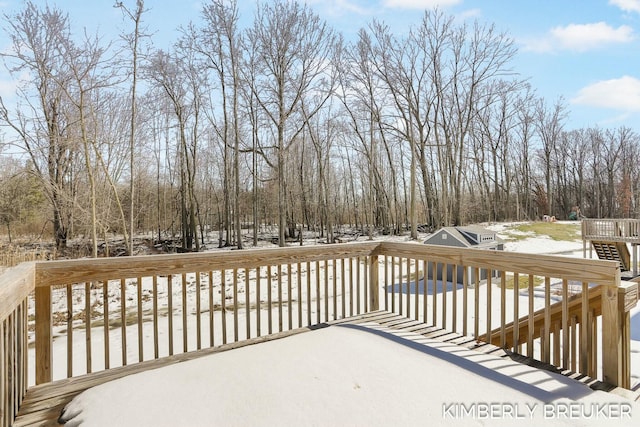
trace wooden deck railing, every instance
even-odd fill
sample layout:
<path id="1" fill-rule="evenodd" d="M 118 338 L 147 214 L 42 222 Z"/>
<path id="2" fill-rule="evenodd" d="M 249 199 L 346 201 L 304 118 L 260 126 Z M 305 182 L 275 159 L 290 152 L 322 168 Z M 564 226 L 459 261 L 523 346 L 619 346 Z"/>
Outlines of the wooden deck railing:
<path id="1" fill-rule="evenodd" d="M 588 258 L 593 258 L 594 245 L 598 244 L 601 248 L 604 242 L 614 242 L 616 246 L 623 245 L 625 254 L 621 253 L 620 248 L 616 248 L 616 252 L 620 253 L 620 260 L 636 277 L 639 273 L 640 245 L 640 219 L 582 219 L 581 224 L 581 232 L 583 243 L 583 257 L 587 259 L 587 248 L 588 250 Z M 631 245 L 631 252 L 628 251 L 627 243 Z"/>
<path id="2" fill-rule="evenodd" d="M 27 389 L 28 381 L 28 361 L 27 357 L 28 349 L 28 318 L 27 314 L 29 294 L 34 290 L 35 267 L 34 263 L 24 263 L 19 266 L 9 270 L 0 276 L 0 426 L 10 426 L 14 420 Z"/>
<path id="3" fill-rule="evenodd" d="M 621 283 L 619 265 L 615 262 L 403 243 L 370 243 L 332 245 L 190 254 L 25 263 L 0 275 L 0 313 L 2 337 L 0 344 L 0 426 L 9 426 L 27 388 L 29 377 L 40 383 L 250 338 L 382 309 L 493 343 L 555 365 L 600 378 L 614 385 L 630 387 L 629 310 L 637 302 L 637 284 Z M 35 331 L 35 357 L 27 362 L 27 322 Z M 524 277 L 524 289 L 519 289 L 520 277 Z M 34 309 L 28 306 L 32 292 Z M 512 281 L 517 291 L 507 289 Z M 602 372 L 596 370 L 600 357 Z"/>
<path id="4" fill-rule="evenodd" d="M 462 250 L 453 248 L 384 243 L 381 247 L 386 280 L 385 309 L 488 342 L 497 343 L 501 346 L 568 370 L 572 369 L 622 387 L 630 387 L 630 374 L 628 362 L 618 363 L 630 360 L 629 311 L 638 301 L 638 288 L 636 283 L 621 283 L 618 262 L 481 250 Z M 597 310 L 589 299 L 597 296 L 596 292 L 602 292 Z M 602 372 L 597 372 L 597 354 L 602 358 Z M 601 336 L 598 340 L 596 320 L 600 316 Z M 506 289 L 514 282 L 517 292 Z M 520 289 L 520 277 L 524 277 L 524 289 Z M 447 283 L 448 292 L 442 292 L 443 283 Z M 552 301 L 561 301 L 559 305 L 552 305 Z M 571 316 L 578 310 L 581 316 Z"/>
<path id="5" fill-rule="evenodd" d="M 56 255 L 55 250 L 52 252 L 45 250 L 36 250 L 24 251 L 9 248 L 0 251 L 0 273 L 5 268 L 12 267 L 24 262 L 37 261 L 41 261 L 51 259 L 55 259 Z"/>
<path id="6" fill-rule="evenodd" d="M 640 243 L 640 219 L 585 219 L 581 219 L 581 230 L 583 240 L 588 241 L 597 240 L 620 241 L 630 243 Z"/>

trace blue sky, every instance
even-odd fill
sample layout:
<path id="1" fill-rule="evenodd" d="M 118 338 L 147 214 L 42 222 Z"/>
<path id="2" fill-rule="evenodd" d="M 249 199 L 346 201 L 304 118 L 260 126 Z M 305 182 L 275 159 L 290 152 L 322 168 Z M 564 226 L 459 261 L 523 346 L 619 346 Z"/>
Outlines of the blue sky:
<path id="1" fill-rule="evenodd" d="M 439 7 L 460 21 L 472 22 L 475 18 L 484 23 L 494 23 L 498 29 L 507 32 L 515 41 L 519 51 L 513 63 L 513 70 L 529 80 L 538 93 L 551 103 L 562 97 L 570 112 L 567 129 L 590 126 L 608 128 L 626 126 L 640 130 L 640 0 L 308 0 L 307 4 L 348 39 L 374 19 L 385 21 L 397 34 L 405 31 L 412 25 L 417 25 L 425 8 Z M 108 38 L 115 38 L 125 24 L 121 12 L 113 7 L 114 0 L 58 0 L 48 2 L 69 13 L 74 30 L 79 31 L 85 26 L 91 33 L 96 31 Z M 177 37 L 176 28 L 198 18 L 201 1 L 146 0 L 145 5 L 149 10 L 144 17 L 145 23 L 154 34 L 155 45 L 168 44 Z M 250 21 L 256 4 L 256 0 L 238 0 L 243 18 Z M 23 1 L 0 1 L 0 8 L 5 14 L 20 9 Z M 13 83 L 0 76 L 0 95 L 6 95 Z M 0 32 L 0 47 L 6 48 L 6 37 Z M 136 0 L 123 0 L 132 9 Z"/>

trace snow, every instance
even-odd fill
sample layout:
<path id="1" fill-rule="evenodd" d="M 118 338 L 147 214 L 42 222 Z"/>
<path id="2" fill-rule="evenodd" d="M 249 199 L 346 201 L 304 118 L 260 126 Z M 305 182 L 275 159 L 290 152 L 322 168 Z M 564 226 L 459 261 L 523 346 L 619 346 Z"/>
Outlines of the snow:
<path id="1" fill-rule="evenodd" d="M 454 345 L 437 342 L 412 333 L 397 333 L 370 325 L 346 325 L 330 327 L 217 354 L 124 378 L 89 389 L 74 399 L 66 408 L 63 416 L 71 427 L 78 425 L 103 426 L 171 426 L 178 425 L 201 426 L 210 425 L 241 426 L 364 425 L 368 426 L 411 425 L 547 425 L 562 426 L 636 425 L 640 412 L 640 405 L 612 394 L 593 390 L 582 384 L 559 375 L 539 370 L 491 355 L 483 354 Z"/>

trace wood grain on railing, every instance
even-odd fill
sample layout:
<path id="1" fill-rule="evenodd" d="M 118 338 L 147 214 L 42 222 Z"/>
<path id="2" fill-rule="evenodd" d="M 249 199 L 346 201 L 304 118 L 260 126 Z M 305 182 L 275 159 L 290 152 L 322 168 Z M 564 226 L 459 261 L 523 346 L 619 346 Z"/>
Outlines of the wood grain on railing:
<path id="1" fill-rule="evenodd" d="M 410 318 L 415 318 L 447 330 L 461 329 L 464 335 L 470 334 L 480 341 L 486 341 L 556 366 L 601 378 L 613 384 L 629 384 L 630 370 L 615 361 L 629 359 L 630 353 L 623 335 L 627 333 L 628 311 L 619 300 L 630 292 L 621 284 L 619 266 L 615 261 L 590 260 L 561 257 L 422 245 L 412 245 L 384 242 L 377 251 L 383 258 L 385 299 L 386 309 Z M 588 297 L 586 291 L 599 285 L 609 293 L 609 314 L 604 316 L 599 294 Z M 599 321 L 603 326 L 603 349 L 598 349 L 597 332 L 600 327 Z M 596 372 L 599 350 L 602 355 L 602 372 Z M 421 259 L 424 267 L 421 272 L 416 266 L 415 259 Z M 512 291 L 507 291 L 507 279 L 514 284 Z M 495 315 L 499 303 L 499 325 Z M 635 305 L 634 295 L 627 297 Z M 541 280 L 541 285 L 534 284 L 534 280 Z M 458 311 L 463 313 L 458 321 Z M 459 274 L 464 275 L 460 284 Z M 533 294 L 541 294 L 537 300 Z M 552 305 L 554 299 L 560 301 Z"/>
<path id="2" fill-rule="evenodd" d="M 36 273 L 37 294 L 46 299 L 36 302 L 46 320 L 46 300 L 51 318 L 51 292 L 67 292 L 67 335 L 57 341 L 68 340 L 69 376 L 203 348 L 207 344 L 203 338 L 209 336 L 208 345 L 212 346 L 273 333 L 340 318 L 377 309 L 382 300 L 386 309 L 413 319 L 495 342 L 511 349 L 567 368 L 594 371 L 595 322 L 601 317 L 599 312 L 582 306 L 575 314 L 568 305 L 570 283 L 616 287 L 620 280 L 619 266 L 613 262 L 401 243 L 384 242 L 332 245 L 127 258 L 63 261 L 39 264 Z M 50 343 L 36 342 L 41 378 L 46 381 L 52 349 Z M 620 374 L 607 355 L 624 352 L 626 348 L 616 347 L 602 353 L 609 373 L 616 369 L 616 382 Z M 566 302 L 557 320 L 550 310 L 552 297 Z M 516 290 L 507 305 L 506 280 L 514 280 Z M 36 325 L 42 337 L 51 336 L 51 326 Z M 534 305 L 533 291 L 541 294 L 545 307 Z M 613 320 L 618 327 L 624 328 L 624 316 Z M 611 304 L 608 322 L 619 311 Z M 74 340 L 84 338 L 83 348 L 73 345 Z M 123 351 L 119 359 L 111 353 L 118 347 Z M 103 334 L 93 334 L 94 327 L 104 327 Z M 95 321 L 94 315 L 103 316 L 103 326 Z M 521 296 L 520 277 L 526 282 Z M 542 278 L 542 285 L 534 285 L 534 279 Z M 541 318 L 532 315 L 542 310 Z M 609 338 L 606 345 L 615 347 Z M 166 329 L 158 326 L 166 321 Z M 380 288 L 385 293 L 381 301 Z"/>
<path id="3" fill-rule="evenodd" d="M 11 426 L 26 392 L 28 383 L 28 294 L 34 290 L 35 263 L 29 262 L 9 269 L 0 275 L 0 427 L 7 427 Z"/>
<path id="4" fill-rule="evenodd" d="M 67 377 L 199 349 L 204 346 L 202 336 L 209 335 L 209 346 L 233 342 L 313 324 L 321 319 L 333 320 L 350 316 L 369 304 L 366 299 L 372 291 L 354 280 L 367 274 L 370 255 L 377 244 L 350 244 L 321 247 L 241 251 L 225 252 L 140 257 L 106 260 L 102 259 L 59 261 L 43 264 L 37 272 L 37 289 L 42 292 L 54 290 L 57 301 L 64 292 L 66 327 L 63 331 L 56 326 L 57 342 L 67 341 L 66 352 Z M 36 344 L 46 352 L 51 352 L 51 342 Z M 93 331 L 94 327 L 104 328 L 99 341 Z M 121 357 L 116 359 L 110 350 L 120 347 Z M 159 322 L 166 322 L 167 328 L 159 328 Z M 52 376 L 59 379 L 62 373 L 56 372 Z M 82 341 L 83 347 L 80 355 L 78 343 Z M 93 357 L 95 349 L 100 354 L 100 358 Z M 324 304 L 324 313 L 319 312 Z M 100 317 L 102 324 L 95 322 Z M 321 283 L 325 284 L 323 293 Z"/>

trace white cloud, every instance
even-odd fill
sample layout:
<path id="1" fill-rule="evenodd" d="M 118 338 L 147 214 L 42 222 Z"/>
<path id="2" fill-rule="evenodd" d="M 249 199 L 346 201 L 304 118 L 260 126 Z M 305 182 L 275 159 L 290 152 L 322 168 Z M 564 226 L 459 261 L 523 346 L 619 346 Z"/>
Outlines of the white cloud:
<path id="1" fill-rule="evenodd" d="M 453 6 L 460 3 L 462 0 L 383 0 L 383 6 L 389 8 L 416 9 L 428 9 L 436 7 L 446 7 Z"/>
<path id="2" fill-rule="evenodd" d="M 358 15 L 369 15 L 374 11 L 370 8 L 364 7 L 353 1 L 347 0 L 307 0 L 307 4 L 321 8 L 323 8 L 330 14 L 334 16 L 339 16 L 350 13 L 354 13 Z"/>
<path id="3" fill-rule="evenodd" d="M 603 22 L 582 25 L 576 24 L 571 24 L 565 27 L 557 27 L 551 30 L 552 36 L 566 49 L 581 51 L 611 43 L 623 43 L 630 42 L 634 37 L 632 28 L 626 25 L 622 25 L 616 29 Z"/>
<path id="4" fill-rule="evenodd" d="M 604 80 L 587 86 L 579 90 L 578 95 L 570 100 L 574 104 L 595 107 L 612 109 L 622 111 L 640 112 L 640 79 L 629 76 L 624 76 L 618 79 Z"/>
<path id="5" fill-rule="evenodd" d="M 640 13 L 640 0 L 610 0 L 608 3 L 614 5 L 627 12 L 636 12 Z"/>
<path id="6" fill-rule="evenodd" d="M 462 20 L 472 19 L 480 17 L 482 15 L 482 11 L 478 8 L 473 8 L 475 9 L 469 9 L 464 11 L 457 15 L 457 19 L 458 18 Z"/>
<path id="7" fill-rule="evenodd" d="M 635 38 L 632 27 L 625 25 L 615 28 L 610 26 L 604 22 L 599 22 L 588 24 L 572 24 L 562 27 L 556 27 L 550 30 L 548 36 L 525 42 L 525 49 L 540 52 L 550 52 L 560 50 L 568 50 L 582 52 L 602 47 L 608 45 L 620 43 L 628 43 Z"/>

